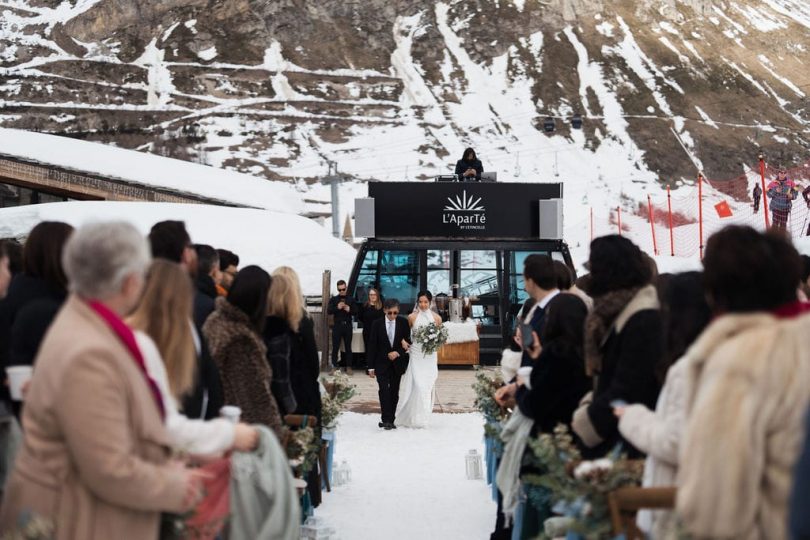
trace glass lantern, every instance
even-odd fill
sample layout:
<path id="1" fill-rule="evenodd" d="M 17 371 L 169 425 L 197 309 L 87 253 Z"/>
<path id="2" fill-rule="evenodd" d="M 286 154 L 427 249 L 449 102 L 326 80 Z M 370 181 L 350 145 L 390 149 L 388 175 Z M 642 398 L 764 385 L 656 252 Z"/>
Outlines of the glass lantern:
<path id="1" fill-rule="evenodd" d="M 468 480 L 479 480 L 483 478 L 483 473 L 482 456 L 473 448 L 466 456 L 466 475 Z"/>

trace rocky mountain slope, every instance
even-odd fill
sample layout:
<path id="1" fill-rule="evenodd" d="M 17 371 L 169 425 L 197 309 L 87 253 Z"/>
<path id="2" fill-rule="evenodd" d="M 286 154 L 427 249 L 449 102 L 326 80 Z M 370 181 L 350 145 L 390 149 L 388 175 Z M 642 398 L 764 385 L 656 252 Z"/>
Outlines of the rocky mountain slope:
<path id="1" fill-rule="evenodd" d="M 475 146 L 487 169 L 498 171 L 500 180 L 566 180 L 568 204 L 594 204 L 595 192 L 604 206 L 636 199 L 657 182 L 690 183 L 701 167 L 710 178 L 739 175 L 762 148 L 773 162 L 798 163 L 810 159 L 810 4 L 803 0 L 614 0 L 394 0 L 0 0 L 0 125 L 63 134 L 240 170 L 274 180 L 295 181 L 313 198 L 323 198 L 323 188 L 313 182 L 327 173 L 326 161 L 337 162 L 339 171 L 349 179 L 424 179 L 447 171 L 466 145 Z M 555 120 L 555 131 L 547 134 L 542 126 L 548 117 Z M 582 115 L 582 129 L 571 129 L 572 115 Z"/>

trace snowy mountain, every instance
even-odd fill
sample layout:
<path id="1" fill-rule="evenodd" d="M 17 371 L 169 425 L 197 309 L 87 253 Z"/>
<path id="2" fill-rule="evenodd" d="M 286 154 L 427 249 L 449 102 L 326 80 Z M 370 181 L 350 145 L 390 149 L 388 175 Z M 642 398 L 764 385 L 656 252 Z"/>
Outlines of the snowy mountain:
<path id="1" fill-rule="evenodd" d="M 327 173 L 326 161 L 334 161 L 348 179 L 415 180 L 447 172 L 466 146 L 475 146 L 487 170 L 498 171 L 500 181 L 565 181 L 567 223 L 581 221 L 583 207 L 632 207 L 659 183 L 692 184 L 698 166 L 711 178 L 741 174 L 762 148 L 772 161 L 797 164 L 810 158 L 810 121 L 807 98 L 810 88 L 810 3 L 803 0 L 647 0 L 478 0 L 474 1 L 290 0 L 0 0 L 0 126 L 51 132 L 239 170 L 273 180 L 296 181 L 307 199 L 326 200 L 326 188 L 314 182 Z M 572 115 L 582 114 L 582 130 L 570 128 Z M 545 134 L 543 124 L 548 117 L 555 119 L 555 132 Z M 365 191 L 356 183 L 344 191 L 349 196 Z"/>

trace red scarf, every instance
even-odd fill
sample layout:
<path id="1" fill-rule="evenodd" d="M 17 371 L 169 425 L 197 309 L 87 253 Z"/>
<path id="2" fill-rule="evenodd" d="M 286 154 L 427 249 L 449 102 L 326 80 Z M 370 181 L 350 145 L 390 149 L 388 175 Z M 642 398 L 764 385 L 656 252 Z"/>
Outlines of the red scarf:
<path id="1" fill-rule="evenodd" d="M 132 356 L 143 375 L 152 393 L 158 407 L 162 420 L 165 420 L 165 409 L 160 391 L 157 385 L 147 372 L 142 354 L 137 344 L 135 336 L 131 328 L 125 324 L 123 320 L 112 311 L 100 302 L 92 301 L 87 303 L 93 311 L 106 322 Z"/>
<path id="2" fill-rule="evenodd" d="M 804 314 L 810 312 L 810 303 L 798 301 L 795 301 L 781 306 L 772 312 L 777 318 L 784 319 L 794 318 Z"/>

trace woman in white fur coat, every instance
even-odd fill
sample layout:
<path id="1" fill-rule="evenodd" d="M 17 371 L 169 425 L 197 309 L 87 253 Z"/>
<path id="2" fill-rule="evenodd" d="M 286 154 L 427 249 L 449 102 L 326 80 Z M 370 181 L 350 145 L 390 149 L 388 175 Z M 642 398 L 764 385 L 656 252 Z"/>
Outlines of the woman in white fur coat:
<path id="1" fill-rule="evenodd" d="M 681 357 L 710 322 L 711 313 L 703 292 L 702 274 L 698 272 L 688 272 L 671 276 L 661 276 L 658 284 L 662 301 L 662 311 L 665 327 L 665 354 L 658 372 L 667 375 L 654 412 L 640 403 L 614 409 L 619 419 L 619 429 L 623 437 L 647 455 L 643 483 L 644 487 L 674 487 L 677 471 L 679 445 L 685 417 L 685 402 L 686 360 Z M 638 527 L 653 538 L 662 538 L 673 522 L 673 512 L 641 510 L 637 518 Z"/>
<path id="2" fill-rule="evenodd" d="M 807 305 L 796 301 L 796 288 L 800 279 L 800 258 L 786 237 L 759 233 L 749 227 L 729 226 L 713 236 L 708 242 L 704 261 L 706 294 L 717 317 L 686 355 L 686 422 L 679 457 L 677 511 L 686 531 L 694 538 L 787 539 L 787 507 L 794 467 L 804 437 L 804 416 L 810 397 L 810 356 L 807 345 L 810 326 Z"/>

